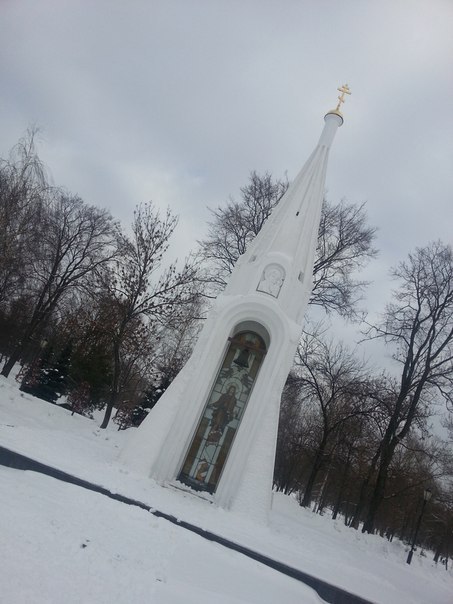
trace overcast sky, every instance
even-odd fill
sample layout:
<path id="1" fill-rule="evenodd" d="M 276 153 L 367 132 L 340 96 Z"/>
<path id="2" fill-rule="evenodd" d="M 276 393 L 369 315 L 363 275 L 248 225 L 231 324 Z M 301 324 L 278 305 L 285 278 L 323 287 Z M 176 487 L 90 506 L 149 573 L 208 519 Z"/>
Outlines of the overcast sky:
<path id="1" fill-rule="evenodd" d="M 453 221 L 453 0 L 127 0 L 0 0 L 0 156 L 4 156 L 32 123 L 41 128 L 39 152 L 48 166 L 54 183 L 80 195 L 85 201 L 108 208 L 125 223 L 130 221 L 135 204 L 149 199 L 164 208 L 168 205 L 180 216 L 175 251 L 184 256 L 206 232 L 207 207 L 215 207 L 239 192 L 252 170 L 293 178 L 318 141 L 325 113 L 336 105 L 337 87 L 347 82 L 353 92 L 343 109 L 345 119 L 331 151 L 327 177 L 327 197 L 332 201 L 366 202 L 371 223 L 379 228 L 377 244 L 382 253 L 366 273 L 375 282 L 369 302 L 371 308 L 388 297 L 387 270 L 415 247 L 439 238 L 451 244 Z"/>

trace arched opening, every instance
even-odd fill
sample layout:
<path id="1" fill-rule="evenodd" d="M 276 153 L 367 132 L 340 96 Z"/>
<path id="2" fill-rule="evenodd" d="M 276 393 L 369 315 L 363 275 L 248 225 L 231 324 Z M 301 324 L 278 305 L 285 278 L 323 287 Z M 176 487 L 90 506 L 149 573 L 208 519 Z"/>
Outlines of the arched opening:
<path id="1" fill-rule="evenodd" d="M 243 416 L 260 368 L 267 350 L 269 338 L 263 327 L 251 322 L 238 325 L 229 341 L 229 345 L 202 414 L 181 469 L 178 480 L 196 490 L 215 493 L 224 466 Z"/>

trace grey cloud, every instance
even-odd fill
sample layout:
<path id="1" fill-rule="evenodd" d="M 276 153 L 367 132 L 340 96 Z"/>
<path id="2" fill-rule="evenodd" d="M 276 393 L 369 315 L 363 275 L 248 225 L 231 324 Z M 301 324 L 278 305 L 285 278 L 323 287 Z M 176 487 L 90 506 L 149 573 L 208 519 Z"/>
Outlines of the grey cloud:
<path id="1" fill-rule="evenodd" d="M 451 115 L 453 46 L 452 37 L 453 5 L 441 0 L 400 0 L 376 2 L 262 1 L 237 2 L 177 1 L 81 1 L 2 2 L 0 25 L 2 52 L 0 59 L 1 94 L 0 153 L 3 157 L 31 122 L 43 128 L 42 155 L 52 171 L 55 182 L 77 192 L 89 202 L 107 206 L 126 223 L 136 203 L 150 198 L 162 207 L 171 206 L 180 216 L 180 234 L 173 253 L 184 256 L 206 230 L 207 205 L 214 207 L 238 192 L 252 169 L 294 177 L 318 140 L 323 124 L 323 114 L 336 104 L 336 86 L 347 81 L 354 92 L 344 108 L 345 120 L 332 150 L 327 179 L 330 200 L 367 201 L 371 220 L 379 227 L 378 242 L 382 258 L 367 271 L 375 283 L 384 284 L 388 268 L 414 247 L 438 237 L 451 242 L 452 206 L 453 123 Z"/>

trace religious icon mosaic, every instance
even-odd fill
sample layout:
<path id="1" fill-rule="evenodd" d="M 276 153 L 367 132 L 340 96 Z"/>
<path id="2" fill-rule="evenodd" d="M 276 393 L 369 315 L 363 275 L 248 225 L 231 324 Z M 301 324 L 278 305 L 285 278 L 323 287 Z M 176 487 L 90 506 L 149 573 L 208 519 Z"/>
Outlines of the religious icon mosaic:
<path id="1" fill-rule="evenodd" d="M 241 421 L 261 364 L 266 352 L 265 344 L 261 337 L 252 332 L 242 332 L 233 337 L 205 407 L 200 421 L 177 479 L 196 490 L 214 493 Z"/>
<path id="2" fill-rule="evenodd" d="M 268 264 L 265 268 L 261 276 L 260 281 L 257 287 L 257 291 L 265 293 L 277 298 L 279 294 L 285 278 L 285 270 L 279 264 Z"/>

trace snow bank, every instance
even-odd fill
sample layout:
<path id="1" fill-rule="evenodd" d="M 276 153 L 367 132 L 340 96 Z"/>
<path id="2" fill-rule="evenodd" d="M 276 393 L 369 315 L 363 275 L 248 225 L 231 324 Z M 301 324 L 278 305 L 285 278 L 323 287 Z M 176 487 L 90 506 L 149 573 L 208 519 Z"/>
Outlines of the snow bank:
<path id="1" fill-rule="evenodd" d="M 0 467 L 2 486 L 0 493 L 0 579 L 3 601 L 9 604 L 73 602 L 93 603 L 190 602 L 199 603 L 274 602 L 284 599 L 288 603 L 320 602 L 313 590 L 237 554 L 205 541 L 145 512 L 50 478 Z M 391 543 L 377 536 L 364 535 L 346 527 L 340 519 L 333 521 L 327 516 L 322 517 L 298 506 L 294 499 L 274 493 L 271 521 L 268 527 L 216 507 L 191 494 L 172 488 L 164 488 L 120 465 L 116 457 L 132 430 L 118 432 L 114 423 L 106 430 L 99 430 L 98 423 L 19 392 L 14 381 L 0 378 L 0 444 L 93 482 L 142 501 L 156 508 L 233 540 L 370 600 L 384 604 L 452 604 L 453 573 L 433 564 L 431 553 L 425 558 L 415 555 L 411 565 L 407 566 L 405 546 L 396 540 Z"/>

